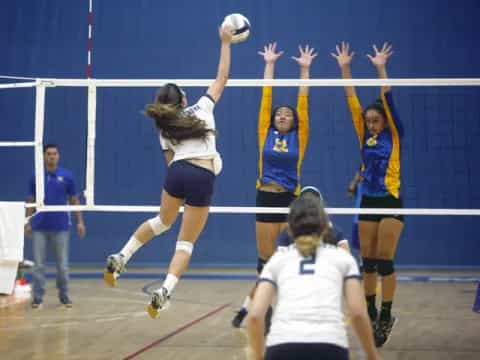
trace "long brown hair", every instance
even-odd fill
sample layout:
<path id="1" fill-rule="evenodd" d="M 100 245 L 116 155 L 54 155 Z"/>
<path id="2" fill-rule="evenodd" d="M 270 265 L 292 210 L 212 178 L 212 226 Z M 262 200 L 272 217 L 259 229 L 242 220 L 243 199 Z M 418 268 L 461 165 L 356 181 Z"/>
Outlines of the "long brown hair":
<path id="1" fill-rule="evenodd" d="M 157 94 L 155 103 L 146 105 L 145 110 L 145 114 L 154 120 L 157 128 L 161 133 L 163 137 L 175 144 L 183 140 L 190 139 L 205 139 L 210 132 L 215 134 L 215 130 L 207 129 L 204 121 L 191 114 L 185 112 L 182 105 L 183 93 L 177 85 L 169 83 L 161 87 Z"/>
<path id="2" fill-rule="evenodd" d="M 313 196 L 301 196 L 291 203 L 288 221 L 290 231 L 294 238 L 296 246 L 301 255 L 305 257 L 312 256 L 328 231 L 329 225 L 329 218 L 322 204 Z"/>

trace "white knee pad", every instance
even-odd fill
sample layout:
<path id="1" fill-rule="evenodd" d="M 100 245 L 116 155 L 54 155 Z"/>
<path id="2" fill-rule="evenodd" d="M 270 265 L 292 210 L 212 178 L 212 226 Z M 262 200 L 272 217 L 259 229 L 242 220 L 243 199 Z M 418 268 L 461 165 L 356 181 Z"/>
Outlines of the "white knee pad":
<path id="1" fill-rule="evenodd" d="M 183 251 L 184 251 L 190 255 L 192 254 L 194 246 L 194 244 L 188 241 L 177 241 L 176 246 L 176 251 L 180 250 Z"/>
<path id="2" fill-rule="evenodd" d="M 148 220 L 148 224 L 149 224 L 153 232 L 156 236 L 161 234 L 169 229 L 172 226 L 168 226 L 164 225 L 162 221 L 159 216 L 157 216 Z"/>

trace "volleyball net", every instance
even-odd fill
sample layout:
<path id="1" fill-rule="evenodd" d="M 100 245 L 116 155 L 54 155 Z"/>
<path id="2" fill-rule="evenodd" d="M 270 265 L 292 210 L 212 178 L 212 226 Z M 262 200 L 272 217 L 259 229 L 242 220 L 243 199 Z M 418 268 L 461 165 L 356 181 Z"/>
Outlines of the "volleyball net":
<path id="1" fill-rule="evenodd" d="M 159 87 L 166 83 L 174 82 L 183 87 L 207 87 L 214 81 L 210 79 L 138 79 L 134 80 L 120 79 L 73 79 L 8 77 L 2 76 L 0 78 L 15 82 L 0 84 L 0 90 L 7 91 L 18 88 L 33 88 L 35 92 L 35 106 L 34 139 L 30 141 L 0 141 L 0 147 L 30 147 L 34 149 L 36 189 L 36 198 L 34 204 L 27 204 L 28 207 L 35 207 L 40 212 L 71 211 L 77 210 L 86 211 L 115 212 L 158 212 L 159 206 L 119 205 L 106 205 L 97 202 L 95 198 L 95 185 L 97 111 L 97 89 L 102 88 L 154 88 Z M 45 205 L 44 182 L 44 162 L 43 155 L 45 116 L 45 103 L 46 93 L 51 89 L 58 87 L 87 88 L 87 118 L 86 161 L 85 189 L 83 193 L 85 197 L 85 205 L 73 206 L 59 206 Z M 260 87 L 266 85 L 277 87 L 296 87 L 302 85 L 312 87 L 341 87 L 345 86 L 366 87 L 379 87 L 383 86 L 402 87 L 476 87 L 480 85 L 480 78 L 438 78 L 436 79 L 313 79 L 306 80 L 292 79 L 277 79 L 273 80 L 255 79 L 232 79 L 228 81 L 227 87 Z M 480 215 L 480 208 L 468 209 L 440 208 L 365 209 L 351 208 L 330 207 L 326 210 L 331 214 L 392 214 L 415 215 L 462 215 L 473 216 Z M 232 213 L 241 214 L 264 213 L 287 213 L 289 208 L 275 208 L 239 206 L 211 206 L 210 213 Z"/>

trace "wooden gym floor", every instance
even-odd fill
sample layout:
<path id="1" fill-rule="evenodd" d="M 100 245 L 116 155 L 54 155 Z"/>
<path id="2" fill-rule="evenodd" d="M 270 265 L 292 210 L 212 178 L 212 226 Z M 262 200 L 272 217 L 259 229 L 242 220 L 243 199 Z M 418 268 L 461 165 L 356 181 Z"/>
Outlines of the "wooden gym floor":
<path id="1" fill-rule="evenodd" d="M 148 292 L 162 284 L 151 271 L 133 271 L 132 277 L 126 276 L 121 279 L 119 287 L 114 289 L 106 287 L 98 272 L 72 273 L 70 294 L 74 305 L 72 309 L 61 308 L 57 300 L 54 279 L 49 279 L 42 309 L 33 310 L 28 300 L 19 304 L 7 305 L 5 296 L 2 304 L 0 298 L 0 359 L 18 359 L 189 359 L 193 360 L 214 359 L 246 359 L 246 335 L 244 329 L 233 329 L 230 324 L 235 311 L 253 283 L 253 274 L 236 271 L 215 269 L 211 271 L 190 270 L 177 287 L 169 309 L 161 313 L 157 320 L 150 319 L 145 310 L 149 297 Z M 380 351 L 383 359 L 421 359 L 425 360 L 480 359 L 480 314 L 472 312 L 472 306 L 480 273 L 432 273 L 414 274 L 402 272 L 393 311 L 399 319 L 389 343 Z M 363 359 L 355 338 L 351 338 L 351 359 Z"/>

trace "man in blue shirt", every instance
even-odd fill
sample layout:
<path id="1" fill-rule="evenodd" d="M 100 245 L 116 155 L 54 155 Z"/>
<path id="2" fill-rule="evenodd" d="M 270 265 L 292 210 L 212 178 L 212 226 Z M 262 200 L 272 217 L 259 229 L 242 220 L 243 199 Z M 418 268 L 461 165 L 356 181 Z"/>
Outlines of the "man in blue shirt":
<path id="1" fill-rule="evenodd" d="M 33 239 L 33 254 L 35 264 L 33 268 L 33 295 L 32 308 L 39 308 L 42 304 L 45 291 L 45 264 L 47 244 L 54 248 L 56 264 L 56 282 L 60 303 L 69 308 L 73 306 L 68 294 L 68 245 L 70 235 L 69 231 L 71 223 L 69 212 L 42 212 L 30 217 L 34 213 L 34 208 L 27 208 L 27 215 L 31 218 L 25 227 L 25 234 Z M 44 146 L 45 173 L 44 177 L 45 191 L 44 205 L 64 205 L 69 204 L 76 205 L 80 204 L 73 175 L 67 170 L 58 166 L 60 156 L 57 145 L 49 144 Z M 81 212 L 76 211 L 77 231 L 80 238 L 84 237 L 86 230 Z M 35 202 L 35 174 L 29 181 L 29 195 L 27 201 L 31 203 Z"/>

